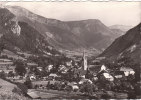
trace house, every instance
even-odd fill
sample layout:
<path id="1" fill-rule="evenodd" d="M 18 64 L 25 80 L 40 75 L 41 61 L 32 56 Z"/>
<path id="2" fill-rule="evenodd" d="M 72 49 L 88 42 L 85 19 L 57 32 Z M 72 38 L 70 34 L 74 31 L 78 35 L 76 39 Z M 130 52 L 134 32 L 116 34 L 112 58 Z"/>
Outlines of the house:
<path id="1" fill-rule="evenodd" d="M 103 65 L 102 64 L 101 68 L 100 72 L 101 71 L 105 70 L 106 72 L 106 67 L 107 66 Z"/>
<path id="2" fill-rule="evenodd" d="M 39 65 L 33 62 L 29 62 L 28 64 L 27 62 L 27 66 L 30 66 L 28 67 L 33 66 L 37 66 Z"/>
<path id="3" fill-rule="evenodd" d="M 48 65 L 46 68 L 46 70 L 50 72 L 50 71 L 53 67 L 53 65 Z"/>
<path id="4" fill-rule="evenodd" d="M 67 62 L 66 63 L 67 66 L 72 66 L 72 60 Z"/>
<path id="5" fill-rule="evenodd" d="M 133 75 L 135 74 L 135 72 L 132 68 L 126 67 L 122 67 L 121 66 L 120 71 L 123 71 L 125 75 L 125 76 L 129 76 L 130 74 Z"/>
<path id="6" fill-rule="evenodd" d="M 78 72 L 79 77 L 84 78 L 85 78 L 85 76 L 87 72 L 87 70 L 79 69 L 77 69 L 77 74 Z"/>
<path id="7" fill-rule="evenodd" d="M 103 78 L 109 81 L 114 81 L 114 77 L 109 73 L 106 71 L 104 70 L 100 72 L 97 74 L 98 79 L 103 80 Z"/>
<path id="8" fill-rule="evenodd" d="M 56 74 L 52 73 L 48 76 L 48 79 L 54 80 L 56 78 L 61 77 Z"/>
<path id="9" fill-rule="evenodd" d="M 43 70 L 43 67 L 37 67 L 38 70 L 41 71 Z"/>
<path id="10" fill-rule="evenodd" d="M 103 76 L 109 81 L 114 81 L 114 77 L 108 73 L 103 73 Z"/>
<path id="11" fill-rule="evenodd" d="M 68 68 L 65 67 L 67 66 L 61 65 L 59 67 L 59 71 L 62 73 L 67 73 L 68 69 Z"/>
<path id="12" fill-rule="evenodd" d="M 106 66 L 104 65 L 100 66 L 102 65 L 89 65 L 88 67 L 90 71 L 91 71 L 96 74 L 102 71 L 103 71 L 103 70 L 108 72 L 108 70 Z"/>
<path id="13" fill-rule="evenodd" d="M 36 78 L 37 77 L 33 74 L 29 76 L 30 80 L 35 80 Z"/>
<path id="14" fill-rule="evenodd" d="M 53 73 L 52 73 L 48 76 L 53 77 L 58 77 L 58 75 Z"/>
<path id="15" fill-rule="evenodd" d="M 33 62 L 28 62 L 27 65 L 26 70 L 27 70 L 33 67 L 38 67 L 38 64 L 37 64 Z"/>
<path id="16" fill-rule="evenodd" d="M 95 75 L 93 78 L 94 81 L 97 81 L 98 79 Z"/>
<path id="17" fill-rule="evenodd" d="M 88 82 L 92 84 L 93 82 L 91 80 L 87 79 L 81 79 L 79 83 L 79 84 L 83 84 L 84 82 Z"/>
<path id="18" fill-rule="evenodd" d="M 69 83 L 68 86 L 74 91 L 80 90 L 79 89 L 78 85 L 73 83 Z"/>

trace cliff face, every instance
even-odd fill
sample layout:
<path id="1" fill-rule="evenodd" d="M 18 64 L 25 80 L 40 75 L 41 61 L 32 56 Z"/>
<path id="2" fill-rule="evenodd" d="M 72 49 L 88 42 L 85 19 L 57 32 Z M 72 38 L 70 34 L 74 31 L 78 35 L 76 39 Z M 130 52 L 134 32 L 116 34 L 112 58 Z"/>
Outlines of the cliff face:
<path id="1" fill-rule="evenodd" d="M 51 53 L 58 53 L 55 49 L 51 49 L 47 47 L 50 46 L 43 36 L 35 29 L 31 26 L 28 23 L 17 20 L 17 17 L 8 10 L 5 8 L 0 8 L 0 32 L 1 36 L 0 41 L 2 41 L 5 45 L 5 49 L 7 49 L 14 52 L 20 51 L 29 52 L 34 54 L 35 53 L 39 53 L 46 54 L 45 51 Z"/>
<path id="2" fill-rule="evenodd" d="M 11 27 L 11 31 L 15 34 L 19 36 L 21 33 L 21 27 L 19 25 L 17 20 L 15 20 L 13 25 Z"/>

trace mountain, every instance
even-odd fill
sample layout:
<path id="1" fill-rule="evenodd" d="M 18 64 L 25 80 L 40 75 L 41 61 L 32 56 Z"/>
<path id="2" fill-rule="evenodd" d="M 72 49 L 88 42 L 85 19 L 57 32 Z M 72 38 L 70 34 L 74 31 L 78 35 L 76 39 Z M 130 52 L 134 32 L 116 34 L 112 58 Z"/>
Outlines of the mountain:
<path id="1" fill-rule="evenodd" d="M 4 45 L 4 49 L 9 50 L 7 51 L 12 51 L 12 52 L 17 54 L 19 52 L 24 52 L 32 54 L 39 54 L 52 55 L 59 54 L 59 52 L 53 48 L 39 32 L 34 28 L 30 25 L 28 23 L 17 20 L 16 16 L 7 9 L 5 8 L 0 8 L 0 33 L 1 37 L 0 38 L 0 42 L 1 46 Z"/>
<path id="2" fill-rule="evenodd" d="M 32 27 L 38 31 L 46 40 L 47 42 L 58 50 L 65 51 L 65 50 L 74 51 L 86 49 L 89 50 L 94 49 L 95 51 L 93 52 L 98 53 L 102 51 L 109 46 L 118 35 L 117 34 L 119 33 L 115 33 L 100 21 L 101 20 L 96 19 L 92 19 L 76 21 L 61 21 L 59 20 L 46 18 L 39 15 L 33 13 L 24 8 L 23 8 L 16 6 L 7 6 L 6 8 L 16 16 L 16 20 L 27 23 Z"/>
<path id="3" fill-rule="evenodd" d="M 116 37 L 120 37 L 120 36 L 125 34 L 126 32 L 119 29 L 111 29 L 111 31 L 113 31 L 115 33 Z"/>
<path id="4" fill-rule="evenodd" d="M 118 29 L 124 32 L 126 32 L 130 29 L 134 27 L 132 26 L 120 25 L 113 25 L 108 27 L 111 29 Z"/>
<path id="5" fill-rule="evenodd" d="M 126 32 L 126 34 L 122 36 L 121 36 L 114 41 L 100 56 L 102 56 L 110 58 L 115 58 L 123 56 L 129 56 L 135 60 L 135 61 L 139 63 L 141 60 L 141 32 L 140 34 L 141 22 L 140 24 Z"/>

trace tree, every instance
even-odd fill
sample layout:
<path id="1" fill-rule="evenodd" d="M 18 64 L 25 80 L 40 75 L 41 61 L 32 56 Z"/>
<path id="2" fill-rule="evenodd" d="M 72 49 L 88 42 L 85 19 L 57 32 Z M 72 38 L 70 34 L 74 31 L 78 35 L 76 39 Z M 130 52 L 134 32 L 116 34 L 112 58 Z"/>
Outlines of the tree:
<path id="1" fill-rule="evenodd" d="M 92 86 L 94 85 L 89 82 L 87 80 L 86 83 L 85 81 L 81 87 L 80 86 L 80 91 L 85 93 L 87 95 L 91 96 L 93 94 L 93 90 L 96 90 L 94 88 L 96 87 Z"/>
<path id="2" fill-rule="evenodd" d="M 24 85 L 26 85 L 28 89 L 31 89 L 32 87 L 32 83 L 29 77 L 27 77 L 25 83 L 24 81 Z"/>
<path id="3" fill-rule="evenodd" d="M 0 40 L 0 56 L 5 47 L 5 45 L 3 41 L 4 40 Z"/>
<path id="4" fill-rule="evenodd" d="M 11 71 L 8 73 L 8 77 L 14 77 L 14 75 L 13 71 Z"/>
<path id="5" fill-rule="evenodd" d="M 5 79 L 6 75 L 4 71 L 3 71 L 1 72 L 0 73 L 0 78 L 1 78 Z"/>
<path id="6" fill-rule="evenodd" d="M 119 59 L 118 58 L 118 62 L 117 60 L 118 64 L 120 64 L 120 66 L 132 67 L 135 63 L 133 59 L 131 57 L 125 56 L 123 57 Z"/>
<path id="7" fill-rule="evenodd" d="M 88 79 L 92 79 L 93 78 L 93 74 L 89 71 L 91 70 L 87 70 L 86 75 L 87 80 Z"/>
<path id="8" fill-rule="evenodd" d="M 135 64 L 133 67 L 133 68 L 135 72 L 135 82 L 136 82 L 140 81 L 141 77 L 140 71 L 141 73 L 140 64 Z"/>
<path id="9" fill-rule="evenodd" d="M 15 70 L 18 75 L 23 76 L 24 76 L 26 72 L 25 65 L 22 61 L 18 60 L 15 62 L 14 63 L 15 67 L 16 66 Z"/>

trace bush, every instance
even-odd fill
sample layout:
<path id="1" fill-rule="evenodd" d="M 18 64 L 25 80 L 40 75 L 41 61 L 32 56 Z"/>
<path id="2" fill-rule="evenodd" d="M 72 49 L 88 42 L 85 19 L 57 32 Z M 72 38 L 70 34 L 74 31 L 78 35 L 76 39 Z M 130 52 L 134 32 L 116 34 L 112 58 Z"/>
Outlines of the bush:
<path id="1" fill-rule="evenodd" d="M 22 95 L 23 94 L 27 93 L 28 89 L 27 86 L 26 86 L 22 83 L 17 83 L 18 88 L 22 91 Z"/>
<path id="2" fill-rule="evenodd" d="M 19 88 L 15 87 L 13 87 L 15 88 L 11 91 L 20 95 L 22 94 L 22 92 Z"/>
<path id="3" fill-rule="evenodd" d="M 25 86 L 29 89 L 33 88 L 32 87 L 32 83 L 30 79 L 27 79 L 24 83 Z"/>
<path id="4" fill-rule="evenodd" d="M 111 97 L 111 96 L 107 94 L 104 94 L 100 97 L 103 99 L 110 99 Z"/>

